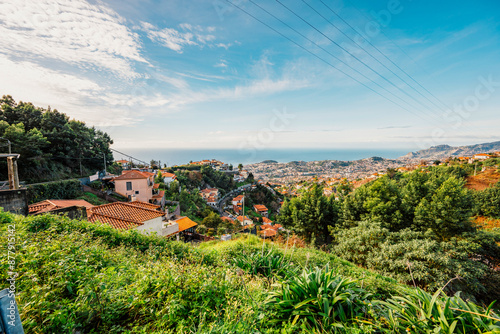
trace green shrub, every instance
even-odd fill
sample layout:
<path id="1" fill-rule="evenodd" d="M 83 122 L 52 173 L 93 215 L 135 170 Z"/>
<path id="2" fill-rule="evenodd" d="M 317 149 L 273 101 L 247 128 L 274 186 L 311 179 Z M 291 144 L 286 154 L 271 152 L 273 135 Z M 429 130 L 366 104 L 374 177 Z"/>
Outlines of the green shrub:
<path id="1" fill-rule="evenodd" d="M 486 288 L 481 281 L 492 272 L 495 263 L 493 260 L 500 250 L 493 240 L 483 235 L 484 243 L 474 238 L 475 234 L 465 234 L 460 239 L 453 238 L 447 242 L 439 242 L 429 237 L 429 233 L 417 232 L 409 230 L 404 230 L 397 232 L 391 232 L 376 223 L 362 222 L 356 227 L 350 229 L 338 231 L 336 235 L 336 243 L 333 249 L 338 256 L 389 277 L 395 278 L 400 282 L 411 285 L 415 284 L 424 289 L 435 290 L 443 286 L 452 278 L 459 276 L 461 280 L 456 280 L 446 288 L 448 292 L 464 291 L 470 297 L 480 293 L 484 295 Z M 495 297 L 495 291 L 491 291 L 492 296 Z M 490 257 L 485 256 L 490 253 Z"/>
<path id="2" fill-rule="evenodd" d="M 280 277 L 288 277 L 292 275 L 298 270 L 291 264 L 290 260 L 285 259 L 285 256 L 278 254 L 272 249 L 265 252 L 256 252 L 249 254 L 244 253 L 238 256 L 233 259 L 234 264 L 238 267 L 253 275 L 261 275 L 268 278 L 277 276 Z"/>
<path id="3" fill-rule="evenodd" d="M 298 276 L 284 282 L 281 291 L 271 292 L 266 303 L 278 312 L 279 321 L 291 319 L 293 324 L 300 320 L 315 330 L 330 331 L 336 328 L 344 328 L 344 324 L 355 322 L 356 317 L 365 317 L 367 313 L 367 300 L 369 296 L 364 289 L 360 288 L 356 282 L 345 279 L 326 266 L 324 269 L 317 268 L 310 271 L 305 270 Z"/>
<path id="4" fill-rule="evenodd" d="M 448 297 L 442 293 L 441 288 L 433 296 L 419 289 L 404 297 L 396 296 L 385 302 L 380 302 L 384 306 L 382 316 L 387 322 L 389 329 L 398 332 L 437 333 L 458 333 L 462 334 L 475 333 L 491 333 L 500 331 L 500 317 L 493 314 L 491 310 L 493 303 L 485 310 L 470 302 L 462 300 L 459 293 L 453 297 Z"/>
<path id="5" fill-rule="evenodd" d="M 59 181 L 37 184 L 27 186 L 27 195 L 29 204 L 35 203 L 41 201 L 48 199 L 72 199 L 76 198 L 82 194 L 82 186 L 78 180 L 67 180 L 63 181 Z"/>

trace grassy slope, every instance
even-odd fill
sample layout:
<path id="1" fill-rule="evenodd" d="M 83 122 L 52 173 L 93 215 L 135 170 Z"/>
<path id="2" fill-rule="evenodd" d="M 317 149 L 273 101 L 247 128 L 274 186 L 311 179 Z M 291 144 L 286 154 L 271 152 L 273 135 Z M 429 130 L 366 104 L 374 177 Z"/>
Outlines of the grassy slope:
<path id="1" fill-rule="evenodd" d="M 277 279 L 250 275 L 233 266 L 233 258 L 254 252 L 265 252 L 270 248 L 285 255 L 297 266 L 322 266 L 328 263 L 339 273 L 358 280 L 370 292 L 383 299 L 390 294 L 405 294 L 411 289 L 392 280 L 357 267 L 332 255 L 308 248 L 297 249 L 264 243 L 254 236 L 223 243 L 209 242 L 196 248 L 186 244 L 131 232 L 120 232 L 104 226 L 47 215 L 26 218 L 0 212 L 2 244 L 7 245 L 7 225 L 16 224 L 16 271 L 19 275 L 16 281 L 17 299 L 26 333 L 123 333 L 246 333 L 256 329 L 266 333 L 295 333 L 299 329 L 286 322 L 271 326 L 269 321 L 278 315 L 263 303 L 269 292 L 279 289 L 280 283 Z M 4 251 L 0 278 L 6 282 L 8 269 Z"/>

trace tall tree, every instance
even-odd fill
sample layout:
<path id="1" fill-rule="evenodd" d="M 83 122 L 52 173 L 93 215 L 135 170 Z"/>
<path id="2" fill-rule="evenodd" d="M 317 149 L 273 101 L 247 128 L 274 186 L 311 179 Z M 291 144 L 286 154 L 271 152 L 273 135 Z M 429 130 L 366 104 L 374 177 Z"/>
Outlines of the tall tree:
<path id="1" fill-rule="evenodd" d="M 323 189 L 315 183 L 299 197 L 290 200 L 285 202 L 280 212 L 279 221 L 283 226 L 292 230 L 296 233 L 304 238 L 307 242 L 311 242 L 314 238 L 317 244 L 327 244 L 330 240 L 330 236 L 329 227 L 334 227 L 339 218 L 340 212 L 340 203 L 332 196 L 328 198 L 323 195 Z"/>

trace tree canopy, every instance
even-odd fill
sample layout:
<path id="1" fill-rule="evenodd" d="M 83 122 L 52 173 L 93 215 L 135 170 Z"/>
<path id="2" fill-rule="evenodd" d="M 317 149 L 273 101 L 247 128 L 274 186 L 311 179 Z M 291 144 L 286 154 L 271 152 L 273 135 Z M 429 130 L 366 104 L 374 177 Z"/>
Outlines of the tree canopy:
<path id="1" fill-rule="evenodd" d="M 49 107 L 47 109 L 38 107 L 29 102 L 16 102 L 10 95 L 4 95 L 0 100 L 0 137 L 10 140 L 12 147 L 12 152 L 21 154 L 18 164 L 20 180 L 33 182 L 78 176 L 82 173 L 88 175 L 104 169 L 104 159 L 108 165 L 113 162 L 113 156 L 109 147 L 113 142 L 109 135 L 104 132 L 93 127 L 86 126 L 84 122 L 72 119 L 63 113 Z M 7 179 L 7 173 L 5 161 L 0 161 L 0 178 Z M 2 151 L 7 153 L 7 148 L 2 141 Z"/>

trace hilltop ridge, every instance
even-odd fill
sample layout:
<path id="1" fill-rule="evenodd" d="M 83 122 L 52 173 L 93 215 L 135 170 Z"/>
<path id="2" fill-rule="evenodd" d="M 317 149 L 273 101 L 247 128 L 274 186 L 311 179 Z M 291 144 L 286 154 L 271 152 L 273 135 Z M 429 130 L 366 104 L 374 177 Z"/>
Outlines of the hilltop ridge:
<path id="1" fill-rule="evenodd" d="M 475 154 L 491 152 L 492 151 L 500 151 L 500 141 L 495 141 L 497 142 L 484 143 L 472 145 L 454 147 L 449 145 L 439 145 L 430 147 L 430 148 L 414 152 L 411 152 L 403 156 L 398 158 L 398 160 L 419 159 L 431 160 L 434 159 L 444 159 L 449 157 L 470 156 Z"/>

